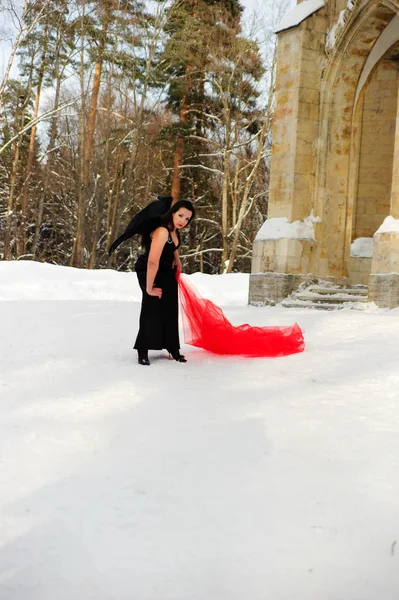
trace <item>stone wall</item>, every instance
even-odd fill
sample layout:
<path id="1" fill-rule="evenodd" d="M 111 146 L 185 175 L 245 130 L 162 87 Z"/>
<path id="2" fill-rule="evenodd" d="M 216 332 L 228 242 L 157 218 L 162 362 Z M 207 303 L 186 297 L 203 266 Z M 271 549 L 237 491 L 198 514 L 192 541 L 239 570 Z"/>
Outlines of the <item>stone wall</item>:
<path id="1" fill-rule="evenodd" d="M 393 232 L 385 232 L 381 233 L 377 233 L 374 237 L 373 249 L 372 272 L 374 274 L 380 274 L 399 273 L 399 233 Z"/>
<path id="2" fill-rule="evenodd" d="M 369 278 L 371 270 L 372 258 L 362 257 L 351 257 L 349 264 L 349 275 L 350 281 L 352 285 L 368 285 Z"/>
<path id="3" fill-rule="evenodd" d="M 369 280 L 369 292 L 368 294 L 369 300 L 375 302 L 379 307 L 386 308 L 395 308 L 399 306 L 399 273 L 390 273 L 388 274 L 371 274 Z"/>
<path id="4" fill-rule="evenodd" d="M 308 18 L 297 27 L 281 33 L 279 39 L 277 58 L 276 93 L 276 107 L 274 115 L 271 175 L 269 189 L 270 200 L 269 207 L 269 218 L 285 216 L 291 221 L 301 220 L 309 215 L 313 205 L 313 198 L 316 150 L 316 143 L 318 129 L 320 90 L 320 82 L 324 58 L 325 33 L 327 25 L 326 10 L 322 9 Z"/>
<path id="5" fill-rule="evenodd" d="M 285 238 L 273 240 L 255 240 L 253 247 L 252 267 L 251 273 L 265 273 L 270 272 L 300 274 L 306 274 L 311 272 L 311 260 L 312 252 L 315 242 L 307 240 L 286 239 Z"/>
<path id="6" fill-rule="evenodd" d="M 399 306 L 399 233 L 395 232 L 381 232 L 374 235 L 372 267 L 369 282 L 369 300 L 376 302 L 378 306 L 390 308 Z"/>
<path id="7" fill-rule="evenodd" d="M 283 273 L 254 273 L 250 275 L 249 296 L 248 302 L 252 305 L 262 306 L 267 305 L 273 305 L 281 301 L 299 288 L 300 285 L 305 282 L 312 283 L 312 278 L 304 275 L 287 275 Z"/>

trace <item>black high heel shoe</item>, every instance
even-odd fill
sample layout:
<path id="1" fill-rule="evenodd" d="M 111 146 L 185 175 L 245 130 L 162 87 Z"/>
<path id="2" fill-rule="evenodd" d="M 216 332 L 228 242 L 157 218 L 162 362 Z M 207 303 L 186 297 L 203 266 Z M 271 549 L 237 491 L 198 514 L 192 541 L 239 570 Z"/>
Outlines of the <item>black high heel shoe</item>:
<path id="1" fill-rule="evenodd" d="M 150 362 L 148 358 L 148 351 L 138 351 L 138 364 L 146 366 L 150 366 Z"/>
<path id="2" fill-rule="evenodd" d="M 184 355 L 180 354 L 179 350 L 173 351 L 168 350 L 169 354 L 172 356 L 174 360 L 178 362 L 185 363 L 187 362 L 187 360 Z"/>

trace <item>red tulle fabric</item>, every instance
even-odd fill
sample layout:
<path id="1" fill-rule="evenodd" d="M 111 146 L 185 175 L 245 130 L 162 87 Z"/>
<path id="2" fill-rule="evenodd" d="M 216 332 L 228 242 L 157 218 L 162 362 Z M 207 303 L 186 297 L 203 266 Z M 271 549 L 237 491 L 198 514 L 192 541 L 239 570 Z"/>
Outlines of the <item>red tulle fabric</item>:
<path id="1" fill-rule="evenodd" d="M 178 274 L 177 278 L 179 287 L 185 343 L 222 355 L 242 355 L 252 357 L 276 357 L 302 352 L 305 347 L 302 331 L 297 324 L 285 327 L 253 327 L 247 324 L 234 326 L 229 322 L 219 307 L 209 300 L 202 298 L 184 275 Z"/>

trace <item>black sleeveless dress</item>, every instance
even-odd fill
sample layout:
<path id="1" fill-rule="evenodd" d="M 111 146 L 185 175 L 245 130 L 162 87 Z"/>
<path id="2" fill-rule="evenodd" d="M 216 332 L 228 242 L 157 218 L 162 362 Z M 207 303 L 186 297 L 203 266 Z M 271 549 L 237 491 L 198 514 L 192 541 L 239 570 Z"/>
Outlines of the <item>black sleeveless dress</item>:
<path id="1" fill-rule="evenodd" d="M 133 348 L 139 350 L 146 350 L 153 349 L 157 350 L 166 349 L 172 352 L 180 349 L 178 325 L 178 289 L 176 277 L 176 270 L 173 266 L 174 253 L 180 245 L 180 237 L 177 231 L 179 241 L 176 247 L 174 242 L 168 229 L 168 238 L 160 257 L 158 270 L 153 285 L 162 289 L 162 299 L 147 294 L 146 289 L 147 266 L 151 243 L 151 237 L 147 235 L 144 241 L 145 253 L 139 256 L 135 268 L 140 286 L 143 293 L 138 334 Z"/>

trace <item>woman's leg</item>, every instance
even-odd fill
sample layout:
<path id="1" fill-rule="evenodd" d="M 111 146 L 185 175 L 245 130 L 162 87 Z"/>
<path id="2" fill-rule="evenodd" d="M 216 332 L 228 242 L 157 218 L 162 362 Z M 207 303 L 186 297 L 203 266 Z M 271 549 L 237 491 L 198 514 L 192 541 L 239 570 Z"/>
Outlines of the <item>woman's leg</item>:
<path id="1" fill-rule="evenodd" d="M 143 294 L 142 305 L 141 304 L 140 325 L 139 330 L 134 347 L 138 353 L 138 363 L 147 366 L 151 364 L 148 358 L 148 349 L 145 345 L 145 335 L 143 335 L 142 327 L 142 323 L 145 317 L 143 313 L 144 313 L 144 297 L 146 286 L 146 276 L 145 272 L 138 271 L 137 274 L 139 284 Z"/>
<path id="2" fill-rule="evenodd" d="M 177 361 L 177 362 L 181 362 L 183 363 L 187 362 L 187 361 L 184 356 L 185 355 L 180 354 L 180 353 L 179 349 L 167 349 L 168 353 L 172 355 L 173 359 Z"/>
<path id="3" fill-rule="evenodd" d="M 138 363 L 141 365 L 149 366 L 150 364 L 150 362 L 148 358 L 148 350 L 139 349 L 137 350 L 138 354 Z"/>

